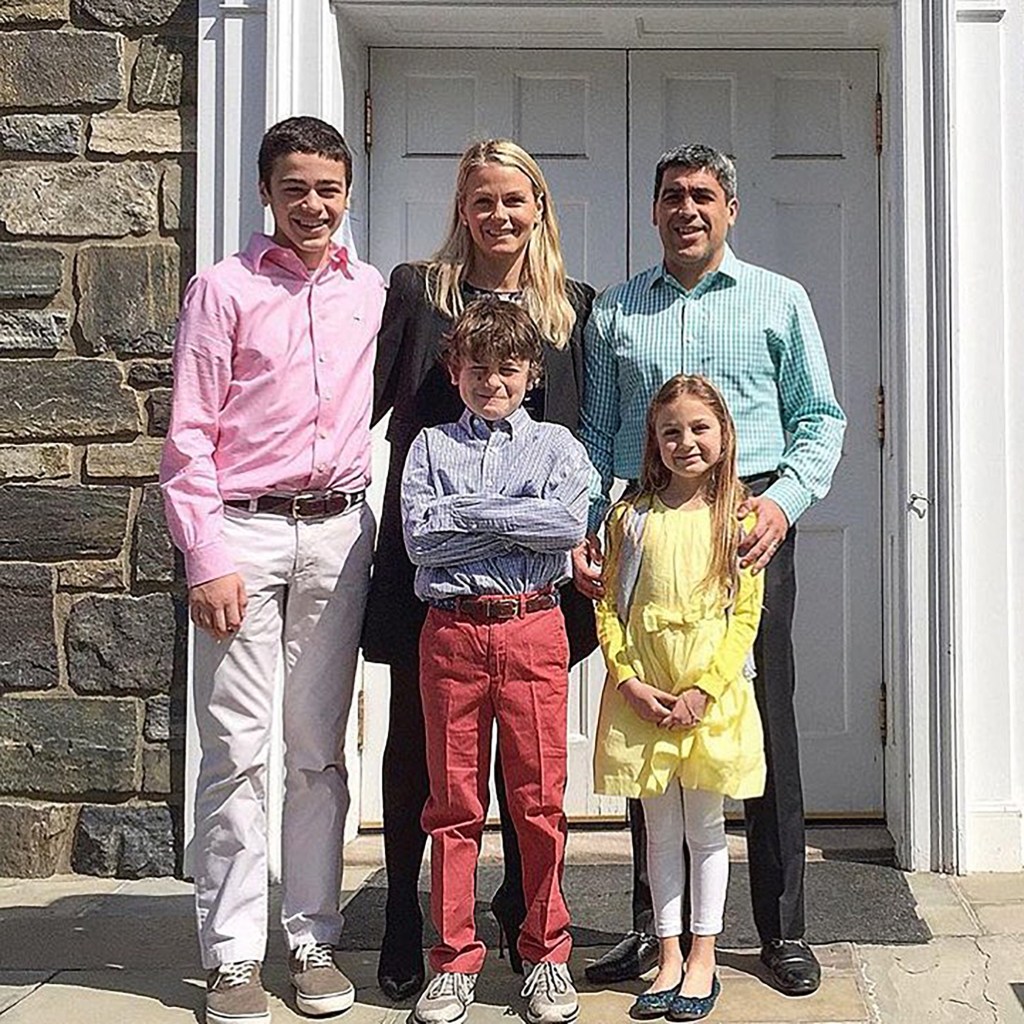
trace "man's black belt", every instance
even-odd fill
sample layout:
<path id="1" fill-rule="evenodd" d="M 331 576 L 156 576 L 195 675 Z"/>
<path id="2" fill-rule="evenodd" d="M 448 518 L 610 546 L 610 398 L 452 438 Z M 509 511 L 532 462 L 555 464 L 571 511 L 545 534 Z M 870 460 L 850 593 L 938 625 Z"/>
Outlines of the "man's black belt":
<path id="1" fill-rule="evenodd" d="M 364 502 L 366 491 L 354 492 L 335 491 L 302 493 L 294 495 L 266 494 L 254 499 L 226 499 L 224 505 L 255 512 L 276 514 L 299 520 L 326 518 L 340 514 L 351 508 Z"/>

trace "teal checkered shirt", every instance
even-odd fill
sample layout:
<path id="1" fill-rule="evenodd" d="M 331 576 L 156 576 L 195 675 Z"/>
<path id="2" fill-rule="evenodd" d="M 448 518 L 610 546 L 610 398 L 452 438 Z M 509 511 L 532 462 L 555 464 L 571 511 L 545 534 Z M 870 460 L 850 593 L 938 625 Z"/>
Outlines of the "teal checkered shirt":
<path id="1" fill-rule="evenodd" d="M 835 397 L 822 340 L 808 296 L 801 285 L 774 272 L 741 262 L 727 246 L 721 264 L 688 292 L 659 264 L 608 290 L 596 299 L 584 336 L 585 385 L 580 434 L 602 481 L 602 496 L 591 503 L 590 528 L 595 531 L 606 511 L 613 477 L 636 479 L 641 469 L 647 408 L 658 388 L 675 373 L 704 374 L 722 391 L 736 424 L 740 476 L 777 472 L 779 477 L 764 494 L 778 504 L 791 523 L 827 492 L 840 456 L 846 418 Z"/>

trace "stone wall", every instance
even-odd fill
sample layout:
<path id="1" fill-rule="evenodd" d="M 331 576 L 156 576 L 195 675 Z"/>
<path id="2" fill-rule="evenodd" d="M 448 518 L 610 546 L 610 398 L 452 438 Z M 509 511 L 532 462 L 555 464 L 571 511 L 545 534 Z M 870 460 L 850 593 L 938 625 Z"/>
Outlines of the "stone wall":
<path id="1" fill-rule="evenodd" d="M 192 270 L 197 28 L 196 0 L 0 0 L 0 875 L 39 876 L 64 871 L 130 876 L 172 873 L 179 868 L 186 635 L 180 568 L 166 533 L 156 473 L 168 412 L 171 346 L 180 293 Z"/>

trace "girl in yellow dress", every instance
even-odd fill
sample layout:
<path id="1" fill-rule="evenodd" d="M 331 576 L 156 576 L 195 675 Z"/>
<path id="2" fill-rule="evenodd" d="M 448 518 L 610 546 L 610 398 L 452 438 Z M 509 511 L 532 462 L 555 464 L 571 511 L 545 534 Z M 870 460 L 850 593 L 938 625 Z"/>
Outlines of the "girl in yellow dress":
<path id="1" fill-rule="evenodd" d="M 703 377 L 680 375 L 669 380 L 656 395 L 648 412 L 646 445 L 638 491 L 611 508 L 606 525 L 605 597 L 597 605 L 598 634 L 608 668 L 595 751 L 596 792 L 642 799 L 647 826 L 648 870 L 660 948 L 659 972 L 648 991 L 637 997 L 632 1017 L 695 1021 L 711 1012 L 720 990 L 715 968 L 715 941 L 722 928 L 728 871 L 722 796 L 745 799 L 762 795 L 765 775 L 762 730 L 753 692 L 751 650 L 760 619 L 764 578 L 740 567 L 737 546 L 744 527 L 737 514 L 747 490 L 737 477 L 735 429 L 721 394 Z M 691 858 L 692 945 L 684 968 L 680 943 L 685 882 L 684 839 Z"/>

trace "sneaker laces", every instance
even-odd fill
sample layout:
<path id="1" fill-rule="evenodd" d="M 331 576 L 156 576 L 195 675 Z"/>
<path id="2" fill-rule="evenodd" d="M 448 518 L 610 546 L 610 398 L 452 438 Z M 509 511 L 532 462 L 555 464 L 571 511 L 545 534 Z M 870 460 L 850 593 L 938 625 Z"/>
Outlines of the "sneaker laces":
<path id="1" fill-rule="evenodd" d="M 565 964 L 542 961 L 534 966 L 524 984 L 521 994 L 524 998 L 529 998 L 539 990 L 541 994 L 549 997 L 553 994 L 563 994 L 569 991 L 570 981 L 567 968 Z"/>
<path id="2" fill-rule="evenodd" d="M 332 947 L 326 943 L 307 942 L 297 947 L 292 954 L 300 967 L 302 971 L 319 968 L 329 968 L 334 967 Z"/>
<path id="3" fill-rule="evenodd" d="M 452 996 L 464 1002 L 470 986 L 469 979 L 474 976 L 458 972 L 442 972 L 435 975 L 428 986 L 425 994 L 427 998 L 434 999 L 446 996 Z"/>
<path id="4" fill-rule="evenodd" d="M 218 966 L 215 987 L 222 987 L 230 988 L 248 984 L 252 979 L 254 974 L 259 968 L 259 962 L 250 960 L 222 964 Z"/>

